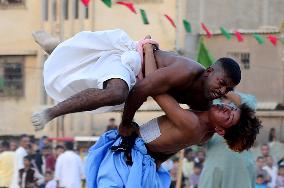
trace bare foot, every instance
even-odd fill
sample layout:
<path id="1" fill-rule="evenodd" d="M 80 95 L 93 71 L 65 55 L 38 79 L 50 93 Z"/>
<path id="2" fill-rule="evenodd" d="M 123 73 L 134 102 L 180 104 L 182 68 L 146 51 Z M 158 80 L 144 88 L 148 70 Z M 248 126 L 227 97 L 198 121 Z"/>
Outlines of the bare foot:
<path id="1" fill-rule="evenodd" d="M 47 124 L 51 119 L 49 117 L 48 113 L 48 109 L 44 109 L 46 110 L 41 110 L 43 111 L 33 113 L 32 118 L 32 123 L 35 129 L 35 131 L 39 131 L 44 129 L 46 123 Z"/>
<path id="2" fill-rule="evenodd" d="M 40 46 L 46 53 L 51 54 L 52 52 L 60 43 L 59 39 L 58 39 L 55 37 L 54 37 L 45 31 L 44 30 L 40 30 L 38 31 L 32 32 L 32 35 L 36 43 L 38 43 Z"/>

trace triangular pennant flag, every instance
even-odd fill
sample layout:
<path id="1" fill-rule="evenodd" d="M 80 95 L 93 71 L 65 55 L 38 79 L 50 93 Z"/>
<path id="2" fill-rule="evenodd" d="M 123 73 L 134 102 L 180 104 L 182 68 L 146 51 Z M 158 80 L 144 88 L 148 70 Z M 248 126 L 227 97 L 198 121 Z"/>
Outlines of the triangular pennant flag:
<path id="1" fill-rule="evenodd" d="M 176 28 L 176 26 L 172 18 L 166 14 L 164 14 L 164 15 L 174 28 Z"/>
<path id="2" fill-rule="evenodd" d="M 268 37 L 267 37 L 274 46 L 276 46 L 278 41 L 277 37 L 276 37 L 272 35 L 268 35 Z"/>
<path id="3" fill-rule="evenodd" d="M 199 41 L 197 57 L 197 62 L 201 64 L 206 68 L 207 68 L 213 64 L 214 63 L 214 59 L 212 55 L 209 52 L 205 45 L 202 36 Z"/>
<path id="4" fill-rule="evenodd" d="M 149 23 L 145 10 L 141 9 L 140 8 L 140 12 L 142 19 L 142 20 L 144 24 L 149 24 Z"/>
<path id="5" fill-rule="evenodd" d="M 5 85 L 4 78 L 0 76 L 0 91 L 3 90 Z"/>
<path id="6" fill-rule="evenodd" d="M 254 38 L 256 39 L 259 44 L 264 44 L 264 38 L 260 36 L 260 35 L 255 33 L 254 35 L 253 33 Z"/>
<path id="7" fill-rule="evenodd" d="M 236 36 L 238 41 L 240 42 L 244 41 L 244 39 L 240 32 L 236 31 L 235 33 L 235 37 Z"/>
<path id="8" fill-rule="evenodd" d="M 208 28 L 206 27 L 204 23 L 201 23 L 202 30 L 203 29 L 206 33 L 207 37 L 210 38 L 212 37 L 212 35 Z"/>
<path id="9" fill-rule="evenodd" d="M 111 8 L 112 4 L 112 1 L 110 0 L 102 0 L 103 3 L 110 8 Z"/>
<path id="10" fill-rule="evenodd" d="M 88 6 L 90 0 L 81 0 L 82 3 L 86 6 Z"/>
<path id="11" fill-rule="evenodd" d="M 125 6 L 132 12 L 136 14 L 137 14 L 137 13 L 134 7 L 133 3 L 127 2 L 123 2 L 119 1 L 115 3 Z"/>
<path id="12" fill-rule="evenodd" d="M 225 28 L 221 27 L 220 26 L 220 30 L 223 35 L 229 40 L 231 39 L 231 35 Z"/>
<path id="13" fill-rule="evenodd" d="M 284 43 L 284 38 L 279 38 L 280 41 L 283 45 Z"/>
<path id="14" fill-rule="evenodd" d="M 191 33 L 192 32 L 191 25 L 187 20 L 183 19 L 183 24 L 186 31 L 186 32 Z"/>

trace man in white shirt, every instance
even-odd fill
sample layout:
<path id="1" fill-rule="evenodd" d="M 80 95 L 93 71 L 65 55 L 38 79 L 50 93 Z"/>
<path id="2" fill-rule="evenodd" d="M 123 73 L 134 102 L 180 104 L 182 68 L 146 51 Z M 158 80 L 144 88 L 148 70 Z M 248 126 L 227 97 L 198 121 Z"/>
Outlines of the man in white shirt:
<path id="1" fill-rule="evenodd" d="M 30 142 L 30 137 L 29 139 L 28 135 L 23 134 L 22 136 L 21 134 L 20 141 L 20 145 L 18 149 L 17 148 L 16 153 L 18 161 L 18 170 L 24 168 L 24 157 L 28 155 L 27 150 L 29 146 Z"/>
<path id="2" fill-rule="evenodd" d="M 66 149 L 66 151 L 57 158 L 55 169 L 55 179 L 57 182 L 57 187 L 74 188 L 81 188 L 81 180 L 85 178 L 84 177 L 82 162 L 80 156 L 73 151 L 73 143 L 68 141 L 65 145 Z"/>
<path id="3" fill-rule="evenodd" d="M 267 184 L 268 188 L 274 188 L 276 187 L 276 183 L 277 175 L 278 170 L 276 165 L 274 165 L 273 157 L 269 155 L 270 156 L 265 157 L 266 161 L 266 165 L 262 168 L 268 173 L 271 178 L 271 181 Z"/>

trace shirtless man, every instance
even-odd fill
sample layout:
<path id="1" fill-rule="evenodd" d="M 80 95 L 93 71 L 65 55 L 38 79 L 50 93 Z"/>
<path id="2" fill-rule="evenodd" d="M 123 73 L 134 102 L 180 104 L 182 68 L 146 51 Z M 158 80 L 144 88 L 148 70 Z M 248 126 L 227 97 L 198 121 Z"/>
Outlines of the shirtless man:
<path id="1" fill-rule="evenodd" d="M 164 94 L 153 97 L 166 114 L 150 121 L 139 127 L 127 127 L 138 136 L 131 150 L 132 160 L 133 164 L 130 166 L 123 160 L 126 155 L 122 152 L 117 152 L 114 154 L 110 149 L 112 145 L 120 149 L 127 149 L 127 144 L 126 137 L 120 137 L 117 131 L 111 131 L 102 135 L 101 140 L 90 149 L 87 165 L 87 182 L 90 187 L 144 187 L 169 187 L 170 178 L 163 169 L 159 168 L 160 164 L 166 160 L 172 155 L 182 149 L 190 146 L 206 142 L 215 132 L 224 137 L 230 149 L 239 152 L 248 149 L 252 146 L 261 126 L 260 122 L 256 117 L 253 111 L 244 104 L 238 108 L 223 104 L 217 105 L 212 105 L 208 111 L 198 111 L 182 109 L 174 98 L 167 94 Z M 145 45 L 145 78 L 156 70 L 154 56 L 152 52 L 151 45 Z M 143 179 L 146 177 L 153 177 L 149 179 Z M 135 177 L 130 174 L 137 174 Z M 119 125 L 124 127 L 124 124 Z M 157 170 L 153 166 L 158 168 Z"/>
<path id="2" fill-rule="evenodd" d="M 49 48 L 49 53 L 55 49 L 45 64 L 44 73 L 45 87 L 48 94 L 59 103 L 52 107 L 33 115 L 33 124 L 37 130 L 42 129 L 47 122 L 59 116 L 71 113 L 93 110 L 103 112 L 118 109 L 116 105 L 122 104 L 127 99 L 122 124 L 130 125 L 135 112 L 149 96 L 153 96 L 164 93 L 169 93 L 180 103 L 188 104 L 192 109 L 201 110 L 207 110 L 213 100 L 224 95 L 239 83 L 241 79 L 241 72 L 237 63 L 233 60 L 229 58 L 221 58 L 213 65 L 206 70 L 198 63 L 188 58 L 180 56 L 174 53 L 167 52 L 160 50 L 155 50 L 155 56 L 159 70 L 143 79 L 136 84 L 136 78 L 128 75 L 137 75 L 136 67 L 129 68 L 125 71 L 125 66 L 118 65 L 124 54 L 117 54 L 118 49 L 113 50 L 113 46 L 124 46 L 121 41 L 130 46 L 131 48 L 136 45 L 122 30 L 112 30 L 112 31 L 92 32 L 82 32 L 76 35 L 72 38 L 62 43 L 56 48 L 57 43 L 52 43 L 53 48 Z M 104 70 L 111 69 L 101 78 L 95 78 L 97 73 L 95 68 L 92 67 L 81 70 L 85 64 L 92 66 L 100 65 Z M 98 53 L 91 45 L 100 46 L 105 45 L 103 50 L 99 53 L 107 53 L 93 59 L 88 55 Z M 43 41 L 55 41 L 52 38 L 45 35 L 43 40 L 39 40 L 40 38 L 35 37 L 38 42 L 42 46 Z M 123 36 L 123 40 L 119 40 L 115 38 L 111 41 L 103 41 L 114 36 Z M 129 135 L 128 128 L 120 133 L 124 135 Z M 76 70 L 71 69 L 76 58 L 74 66 L 78 66 Z M 106 61 L 108 57 L 118 62 Z M 74 76 L 71 75 L 76 71 L 80 72 Z M 108 32 L 108 37 L 101 37 Z M 91 59 L 89 62 L 85 63 L 85 59 Z M 65 67 L 61 66 L 61 63 L 66 63 Z M 135 52 L 135 48 L 129 51 Z M 84 78 L 89 74 L 90 78 Z M 57 90 L 57 86 L 62 88 Z M 78 59 L 79 55 L 83 56 Z M 108 109 L 104 108 L 108 105 Z M 64 84 L 57 84 L 60 82 Z"/>

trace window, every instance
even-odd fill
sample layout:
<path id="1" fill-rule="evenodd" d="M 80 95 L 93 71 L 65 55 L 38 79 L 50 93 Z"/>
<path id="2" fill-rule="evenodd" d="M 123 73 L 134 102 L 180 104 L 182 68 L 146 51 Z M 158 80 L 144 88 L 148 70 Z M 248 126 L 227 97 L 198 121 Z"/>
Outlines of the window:
<path id="1" fill-rule="evenodd" d="M 87 6 L 84 7 L 85 9 L 84 13 L 85 11 L 85 19 L 88 19 L 89 17 L 89 7 Z"/>
<path id="2" fill-rule="evenodd" d="M 26 0 L 0 0 L 0 6 L 11 6 L 24 5 L 25 1 Z"/>
<path id="3" fill-rule="evenodd" d="M 79 18 L 79 0 L 73 0 L 73 9 L 74 17 L 72 18 L 77 19 Z"/>
<path id="4" fill-rule="evenodd" d="M 24 92 L 24 79 L 23 75 L 24 61 L 24 57 L 22 56 L 0 56 L 0 96 L 11 97 L 18 97 L 23 96 Z"/>
<path id="5" fill-rule="evenodd" d="M 241 63 L 242 64 L 244 69 L 249 69 L 250 67 L 250 53 L 246 52 L 228 52 L 227 55 L 237 60 L 237 62 Z"/>
<path id="6" fill-rule="evenodd" d="M 64 0 L 63 3 L 63 15 L 65 20 L 68 20 L 69 13 L 68 15 L 69 11 L 68 13 L 68 9 L 69 5 L 68 7 L 69 3 L 69 0 Z"/>
<path id="7" fill-rule="evenodd" d="M 52 3 L 52 17 L 53 21 L 56 21 L 57 19 L 57 5 L 56 0 L 53 0 Z"/>
<path id="8" fill-rule="evenodd" d="M 43 21 L 48 21 L 48 1 L 50 0 L 42 0 L 42 17 Z"/>

